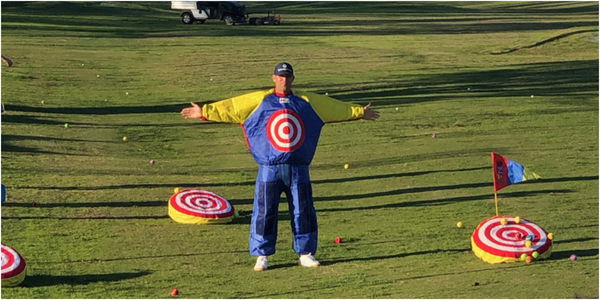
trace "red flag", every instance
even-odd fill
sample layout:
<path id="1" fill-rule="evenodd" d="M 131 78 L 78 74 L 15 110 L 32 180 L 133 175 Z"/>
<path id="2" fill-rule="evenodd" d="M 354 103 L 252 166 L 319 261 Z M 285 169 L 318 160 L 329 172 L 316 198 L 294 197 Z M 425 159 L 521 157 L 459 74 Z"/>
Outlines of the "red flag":
<path id="1" fill-rule="evenodd" d="M 493 177 L 494 191 L 497 191 L 509 185 L 508 170 L 508 159 L 501 156 L 501 155 L 491 152 L 492 159 L 493 169 L 494 176 Z"/>
<path id="2" fill-rule="evenodd" d="M 509 185 L 522 182 L 531 179 L 537 179 L 542 178 L 537 174 L 529 170 L 519 163 L 502 156 L 498 154 L 491 152 L 492 158 L 494 177 L 494 190 L 497 191 Z"/>

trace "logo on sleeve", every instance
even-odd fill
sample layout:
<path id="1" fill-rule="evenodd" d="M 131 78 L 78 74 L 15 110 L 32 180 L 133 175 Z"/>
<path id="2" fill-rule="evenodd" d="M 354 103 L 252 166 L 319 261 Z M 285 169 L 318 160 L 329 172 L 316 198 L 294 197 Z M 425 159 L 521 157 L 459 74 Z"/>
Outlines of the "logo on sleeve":
<path id="1" fill-rule="evenodd" d="M 272 146 L 279 151 L 284 152 L 290 152 L 295 150 L 302 146 L 305 136 L 304 124 L 300 116 L 294 111 L 287 109 L 282 109 L 275 112 L 269 119 L 267 123 L 267 133 L 268 139 Z"/>

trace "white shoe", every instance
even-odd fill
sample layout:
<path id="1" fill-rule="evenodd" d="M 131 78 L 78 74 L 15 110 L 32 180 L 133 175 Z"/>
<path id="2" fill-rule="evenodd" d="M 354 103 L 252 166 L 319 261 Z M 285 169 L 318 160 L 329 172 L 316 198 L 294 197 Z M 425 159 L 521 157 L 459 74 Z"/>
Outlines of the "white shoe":
<path id="1" fill-rule="evenodd" d="M 268 267 L 268 260 L 267 256 L 258 256 L 256 263 L 254 267 L 254 271 L 263 271 L 267 269 Z"/>
<path id="2" fill-rule="evenodd" d="M 316 267 L 320 266 L 320 264 L 315 258 L 315 257 L 310 254 L 306 254 L 308 255 L 300 255 L 300 265 L 306 267 Z"/>

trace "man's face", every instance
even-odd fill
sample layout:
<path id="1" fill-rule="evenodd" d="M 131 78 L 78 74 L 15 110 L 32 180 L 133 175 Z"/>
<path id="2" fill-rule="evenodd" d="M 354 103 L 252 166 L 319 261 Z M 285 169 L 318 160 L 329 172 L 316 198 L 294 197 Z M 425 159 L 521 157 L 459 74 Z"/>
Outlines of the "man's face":
<path id="1" fill-rule="evenodd" d="M 294 80 L 294 76 L 292 75 L 287 76 L 279 75 L 272 75 L 273 82 L 275 83 L 275 91 L 280 92 L 287 92 L 291 91 L 292 84 Z"/>

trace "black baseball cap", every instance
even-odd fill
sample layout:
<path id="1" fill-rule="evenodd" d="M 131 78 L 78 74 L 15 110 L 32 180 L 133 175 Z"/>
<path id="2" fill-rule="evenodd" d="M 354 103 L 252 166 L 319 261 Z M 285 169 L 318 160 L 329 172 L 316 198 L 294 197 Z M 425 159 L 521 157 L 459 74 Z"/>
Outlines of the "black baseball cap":
<path id="1" fill-rule="evenodd" d="M 290 64 L 286 62 L 281 62 L 275 66 L 274 73 L 274 75 L 285 76 L 294 76 L 294 72 L 291 64 Z"/>

